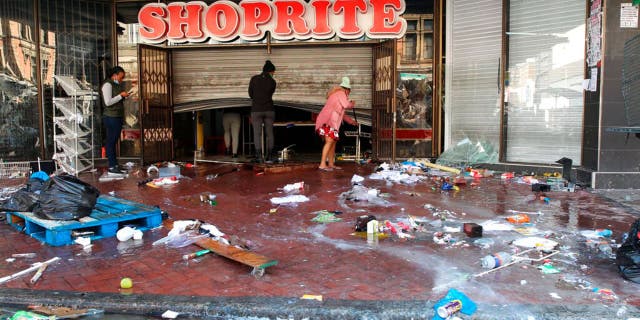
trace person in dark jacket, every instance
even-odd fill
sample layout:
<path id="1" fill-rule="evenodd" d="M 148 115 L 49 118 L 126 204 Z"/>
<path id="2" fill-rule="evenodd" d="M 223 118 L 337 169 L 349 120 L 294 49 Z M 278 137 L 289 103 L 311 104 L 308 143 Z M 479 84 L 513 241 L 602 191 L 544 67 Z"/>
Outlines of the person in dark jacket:
<path id="1" fill-rule="evenodd" d="M 275 110 L 272 97 L 276 89 L 276 82 L 273 78 L 276 68 L 270 60 L 267 60 L 263 67 L 263 72 L 251 78 L 248 90 L 249 95 L 252 100 L 251 117 L 254 134 L 254 142 L 258 161 L 264 161 L 271 162 L 274 144 L 273 124 L 275 119 Z M 264 148 L 266 159 L 262 157 L 263 146 L 262 145 L 262 127 L 264 124 L 264 134 L 266 138 L 266 145 Z"/>
<path id="2" fill-rule="evenodd" d="M 116 157 L 116 146 L 121 134 L 124 112 L 124 99 L 129 96 L 122 82 L 125 76 L 125 72 L 122 67 L 117 66 L 112 69 L 109 77 L 105 80 L 101 86 L 100 94 L 104 108 L 103 111 L 103 119 L 107 134 L 106 145 L 106 152 L 109 167 L 107 172 L 115 174 L 122 174 L 127 172 L 119 167 Z"/>

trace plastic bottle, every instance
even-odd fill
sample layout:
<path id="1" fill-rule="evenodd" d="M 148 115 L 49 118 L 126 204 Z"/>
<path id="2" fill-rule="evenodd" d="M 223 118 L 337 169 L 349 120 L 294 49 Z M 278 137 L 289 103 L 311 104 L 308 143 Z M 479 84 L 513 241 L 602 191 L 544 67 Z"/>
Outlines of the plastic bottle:
<path id="1" fill-rule="evenodd" d="M 489 269 L 493 269 L 504 265 L 510 263 L 512 259 L 511 255 L 505 252 L 499 252 L 494 254 L 485 256 L 481 260 L 481 264 L 483 268 Z"/>

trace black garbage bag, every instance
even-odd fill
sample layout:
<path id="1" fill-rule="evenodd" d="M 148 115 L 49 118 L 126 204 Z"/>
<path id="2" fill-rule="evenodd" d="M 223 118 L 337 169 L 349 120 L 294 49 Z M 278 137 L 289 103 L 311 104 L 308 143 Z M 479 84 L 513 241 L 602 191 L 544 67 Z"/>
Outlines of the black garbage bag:
<path id="1" fill-rule="evenodd" d="M 38 194 L 43 190 L 46 185 L 46 181 L 43 180 L 38 178 L 30 178 L 25 187 L 24 190 L 34 193 Z"/>
<path id="2" fill-rule="evenodd" d="M 0 201 L 0 211 L 17 212 L 31 212 L 36 204 L 38 200 L 38 196 L 33 193 L 23 189 L 21 189 L 13 193 L 10 198 L 4 201 Z"/>
<path id="3" fill-rule="evenodd" d="M 636 283 L 640 283 L 640 218 L 634 222 L 629 232 L 627 239 L 617 251 L 616 256 L 616 262 L 622 277 Z"/>
<path id="4" fill-rule="evenodd" d="M 40 194 L 38 203 L 35 207 L 33 212 L 43 219 L 56 220 L 69 220 L 78 219 L 90 215 L 96 203 L 99 194 L 99 190 L 73 176 L 67 175 L 63 175 L 54 177 L 47 181 L 43 189 Z"/>

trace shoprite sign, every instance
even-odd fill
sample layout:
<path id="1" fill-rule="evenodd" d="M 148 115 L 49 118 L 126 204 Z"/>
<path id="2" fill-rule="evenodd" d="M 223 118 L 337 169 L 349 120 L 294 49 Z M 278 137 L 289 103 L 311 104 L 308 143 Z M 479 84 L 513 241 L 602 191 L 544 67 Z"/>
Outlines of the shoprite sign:
<path id="1" fill-rule="evenodd" d="M 175 42 L 202 42 L 209 38 L 218 41 L 230 41 L 238 38 L 249 41 L 260 41 L 269 32 L 272 38 L 279 40 L 329 39 L 337 36 L 344 39 L 357 39 L 365 36 L 376 39 L 387 38 L 401 38 L 406 30 L 406 21 L 400 16 L 405 10 L 405 0 L 312 0 L 308 2 L 301 0 L 243 0 L 238 3 L 225 0 L 220 0 L 208 5 L 201 1 L 163 3 L 149 3 L 142 7 L 138 14 L 141 36 L 145 42 L 158 43 L 168 40 Z"/>

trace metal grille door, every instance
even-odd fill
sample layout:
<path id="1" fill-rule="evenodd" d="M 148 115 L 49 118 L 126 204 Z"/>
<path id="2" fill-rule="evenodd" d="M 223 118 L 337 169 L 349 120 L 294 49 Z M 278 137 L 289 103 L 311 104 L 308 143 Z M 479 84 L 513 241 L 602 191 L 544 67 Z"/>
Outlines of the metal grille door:
<path id="1" fill-rule="evenodd" d="M 372 117 L 373 154 L 375 159 L 382 160 L 389 160 L 395 163 L 396 149 L 396 94 L 395 90 L 396 86 L 396 40 L 389 40 L 373 47 L 373 68 Z"/>
<path id="2" fill-rule="evenodd" d="M 145 164 L 174 159 L 173 143 L 173 107 L 171 101 L 171 55 L 169 50 L 146 45 L 139 45 L 138 50 L 140 97 L 142 136 L 142 160 Z"/>

